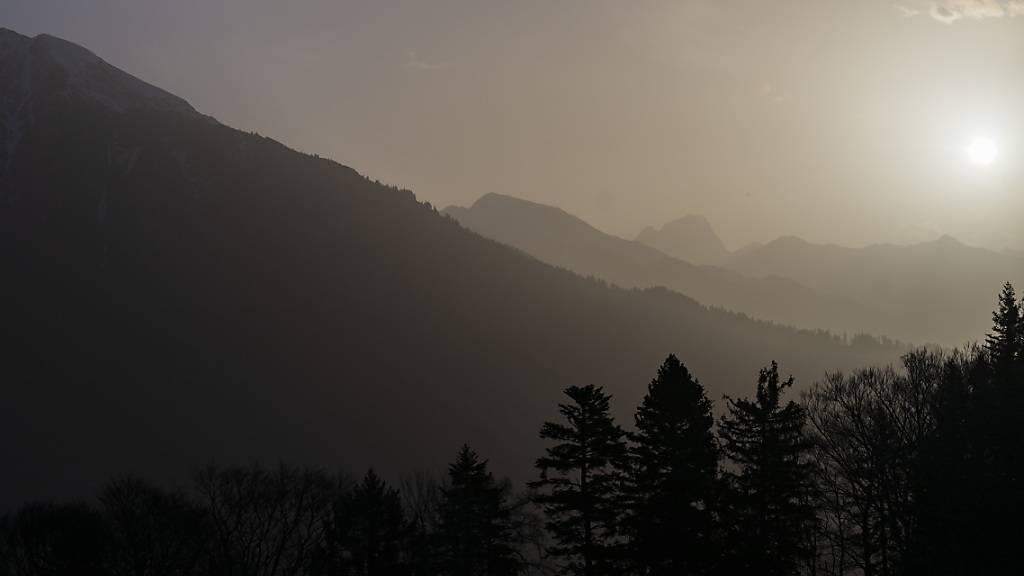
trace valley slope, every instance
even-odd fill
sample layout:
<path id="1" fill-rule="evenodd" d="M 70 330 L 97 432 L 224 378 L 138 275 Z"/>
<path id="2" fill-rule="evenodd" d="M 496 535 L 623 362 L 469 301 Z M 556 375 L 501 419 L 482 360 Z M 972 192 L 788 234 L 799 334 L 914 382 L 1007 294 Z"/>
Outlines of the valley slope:
<path id="1" fill-rule="evenodd" d="M 578 276 L 469 231 L 402 190 L 377 183 L 334 161 L 298 153 L 270 139 L 224 126 L 175 97 L 121 72 L 79 46 L 49 36 L 27 37 L 0 29 L 0 102 L 5 148 L 0 170 L 0 345 L 3 352 L 0 410 L 0 508 L 31 498 L 86 495 L 115 473 L 133 472 L 172 483 L 204 463 L 292 462 L 360 472 L 372 465 L 388 476 L 419 469 L 438 470 L 464 441 L 491 458 L 498 472 L 525 479 L 541 446 L 536 434 L 543 420 L 556 417 L 562 388 L 592 383 L 607 387 L 623 425 L 664 356 L 674 351 L 699 376 L 713 398 L 752 392 L 758 368 L 775 359 L 803 385 L 831 370 L 891 361 L 901 350 L 873 345 L 852 346 L 822 333 L 785 328 L 705 306 L 666 289 L 626 290 Z"/>
<path id="2" fill-rule="evenodd" d="M 984 339 L 997 292 L 1005 281 L 1024 285 L 1024 260 L 1009 251 L 1001 253 L 968 246 L 948 236 L 915 245 L 875 245 L 859 248 L 813 244 L 792 236 L 718 256 L 720 265 L 697 265 L 672 257 L 644 242 L 663 245 L 674 254 L 693 250 L 674 244 L 691 240 L 702 246 L 716 246 L 714 232 L 703 218 L 682 218 L 656 232 L 650 228 L 635 242 L 601 232 L 580 219 L 556 208 L 511 197 L 487 194 L 469 207 L 449 207 L 444 211 L 478 233 L 520 249 L 545 262 L 626 287 L 664 286 L 691 296 L 703 304 L 720 307 L 788 325 L 851 334 L 880 334 L 906 342 L 931 343 L 952 347 Z"/>
<path id="3" fill-rule="evenodd" d="M 706 305 L 748 314 L 756 318 L 809 329 L 828 327 L 837 332 L 860 333 L 882 323 L 853 300 L 816 291 L 789 279 L 771 275 L 756 279 L 731 270 L 708 265 L 697 265 L 670 256 L 638 241 L 630 241 L 601 232 L 580 219 L 557 208 L 502 195 L 487 194 L 469 207 L 448 207 L 445 212 L 467 227 L 485 236 L 517 248 L 547 263 L 565 268 L 579 274 L 602 279 L 627 288 L 642 288 L 662 286 L 687 295 Z"/>

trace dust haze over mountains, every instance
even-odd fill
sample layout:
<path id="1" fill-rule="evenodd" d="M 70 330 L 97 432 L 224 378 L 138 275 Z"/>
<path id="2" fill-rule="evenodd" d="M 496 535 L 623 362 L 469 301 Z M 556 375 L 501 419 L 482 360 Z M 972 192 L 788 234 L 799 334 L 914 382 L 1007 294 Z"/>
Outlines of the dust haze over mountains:
<path id="1" fill-rule="evenodd" d="M 374 466 L 384 473 L 432 468 L 467 438 L 487 453 L 502 454 L 502 472 L 521 478 L 539 447 L 536 432 L 568 382 L 596 383 L 615 395 L 620 418 L 640 399 L 652 368 L 669 352 L 678 351 L 713 394 L 740 393 L 768 360 L 775 359 L 804 383 L 831 370 L 891 362 L 905 349 L 872 339 L 851 341 L 816 330 L 800 330 L 705 306 L 690 297 L 664 288 L 628 290 L 562 270 L 464 228 L 405 190 L 382 185 L 332 161 L 295 152 L 268 138 L 227 127 L 176 97 L 118 70 L 84 48 L 51 36 L 28 37 L 3 29 L 0 33 L 0 86 L 5 154 L 0 175 L 0 256 L 6 276 L 1 286 L 4 403 L 0 403 L 0 436 L 20 440 L 1 444 L 3 505 L 32 498 L 82 496 L 117 472 L 170 480 L 209 459 L 231 463 L 287 461 L 353 470 Z M 678 263 L 683 276 L 694 266 Z"/>
<path id="2" fill-rule="evenodd" d="M 1014 286 L 1024 287 L 1024 114 L 1024 0 L 617 1 L 213 0 L 199 2 L 7 0 L 0 4 L 0 576 L 156 574 L 303 576 L 734 576 L 915 576 L 1019 573 L 1020 510 L 1024 510 L 1024 302 Z"/>
<path id="3" fill-rule="evenodd" d="M 728 256 L 728 251 L 724 244 L 714 231 L 707 219 L 697 215 L 688 215 L 667 223 L 659 228 L 650 227 L 644 228 L 636 238 L 638 242 L 654 247 L 671 256 L 696 264 L 721 264 Z"/>
<path id="4" fill-rule="evenodd" d="M 1011 252 L 999 253 L 966 245 L 948 236 L 915 245 L 874 245 L 859 249 L 830 245 L 818 245 L 790 236 L 728 252 L 705 218 L 691 215 L 674 220 L 659 229 L 647 228 L 632 242 L 603 233 L 560 209 L 504 196 L 486 195 L 468 208 L 450 207 L 444 211 L 480 234 L 519 248 L 545 262 L 628 287 L 666 286 L 692 296 L 701 302 L 785 324 L 851 333 L 882 334 L 913 343 L 932 343 L 953 347 L 980 340 L 988 328 L 987 315 L 992 299 L 988 286 L 1024 282 L 1024 259 Z"/>
<path id="5" fill-rule="evenodd" d="M 886 0 L 621 2 L 610 0 L 515 2 L 308 0 L 295 7 L 271 0 L 219 0 L 215 2 L 8 0 L 0 4 L 0 23 L 26 34 L 50 33 L 90 47 L 118 66 L 179 95 L 227 124 L 261 132 L 297 149 L 337 159 L 383 181 L 409 188 L 436 206 L 467 206 L 489 191 L 560 207 L 624 239 L 690 213 L 707 217 L 730 249 L 787 235 L 855 248 L 879 243 L 912 244 L 950 235 L 965 243 L 995 250 L 1024 249 L 1024 235 L 1014 215 L 1024 213 L 1022 138 L 1024 20 L 1009 10 L 983 11 L 1000 1 L 924 2 Z M 963 150 L 979 134 L 997 141 L 1000 159 L 983 169 L 970 164 Z M 949 6 L 950 23 L 931 17 L 931 6 Z"/>
<path id="6" fill-rule="evenodd" d="M 513 470 L 525 470 L 536 447 L 536 431 L 566 381 L 598 383 L 621 399 L 619 411 L 636 404 L 651 366 L 667 352 L 679 352 L 713 395 L 739 393 L 768 358 L 777 360 L 806 385 L 830 371 L 891 362 L 907 348 L 855 333 L 952 345 L 982 337 L 994 287 L 1022 268 L 1018 256 L 970 247 L 950 238 L 909 246 L 880 245 L 857 249 L 812 244 L 789 236 L 729 253 L 704 218 L 690 217 L 643 233 L 638 242 L 609 235 L 559 209 L 494 194 L 442 214 L 407 191 L 382 185 L 332 161 L 297 153 L 268 138 L 228 128 L 173 95 L 118 70 L 84 48 L 51 36 L 27 37 L 5 29 L 0 34 L 0 101 L 4 118 L 0 199 L 0 251 L 7 279 L 0 288 L 8 397 L 0 413 L 1 433 L 26 439 L 4 445 L 3 460 L 22 472 L 3 477 L 3 493 L 14 499 L 82 490 L 123 469 L 163 477 L 210 458 L 234 461 L 279 459 L 345 466 L 430 466 L 467 437 L 489 452 L 500 452 Z M 710 262 L 695 264 L 665 252 Z"/>
<path id="7" fill-rule="evenodd" d="M 406 142 L 382 125 L 345 132 L 349 149 L 418 170 L 407 153 L 466 155 L 434 172 L 452 178 L 452 191 L 427 187 L 429 199 L 501 192 L 473 196 L 445 208 L 330 159 L 224 123 L 220 115 L 118 68 L 80 44 L 49 34 L 27 35 L 0 27 L 0 533 L 0 576 L 146 574 L 348 576 L 878 575 L 1014 573 L 1024 498 L 1024 304 L 1012 284 L 1024 285 L 1024 257 L 992 242 L 1017 238 L 1015 201 L 1004 196 L 1018 176 L 1008 132 L 975 135 L 964 151 L 972 175 L 934 167 L 939 196 L 954 190 L 974 196 L 934 207 L 913 194 L 897 198 L 899 177 L 857 197 L 805 196 L 825 176 L 854 189 L 889 171 L 860 170 L 867 118 L 833 118 L 772 81 L 758 92 L 775 106 L 798 99 L 792 130 L 842 134 L 842 167 L 817 150 L 828 137 L 773 147 L 771 116 L 724 97 L 713 80 L 677 103 L 700 111 L 690 148 L 653 137 L 649 127 L 674 125 L 658 102 L 673 95 L 644 85 L 609 61 L 605 91 L 569 74 L 574 101 L 561 101 L 562 67 L 500 71 L 503 82 L 520 78 L 544 111 L 518 118 L 513 105 L 525 94 L 496 83 L 495 99 L 469 93 L 465 116 L 417 142 L 432 122 L 386 113 L 387 105 L 422 90 L 345 77 L 355 99 L 372 93 L 374 101 L 337 103 L 413 133 Z M 581 41 L 612 14 L 666 15 L 663 4 L 597 2 L 591 18 L 572 20 L 568 3 L 467 4 L 461 21 L 485 33 L 489 9 L 523 18 L 546 6 L 553 16 L 530 36 L 543 51 L 551 22 L 588 25 L 558 32 Z M 892 3 L 906 27 L 959 27 L 1024 15 L 1019 1 Z M 607 227 L 614 204 L 650 182 L 684 184 L 669 157 L 681 150 L 706 190 L 684 202 L 650 201 Z M 354 62 L 380 73 L 379 22 L 301 92 L 308 98 Z M 429 29 L 452 3 L 338 3 L 360 23 L 395 9 Z M 778 2 L 735 15 L 768 17 L 750 36 L 775 30 L 779 15 L 819 27 L 821 5 Z M 967 242 L 947 234 L 891 244 L 892 226 L 943 215 L 971 237 Z M 434 76 L 461 68 L 467 61 L 417 49 L 404 54 L 404 72 Z M 332 33 L 303 19 L 336 4 L 312 2 L 280 24 L 331 44 Z M 532 156 L 519 148 L 532 120 L 564 120 L 563 141 L 530 140 Z M 718 201 L 723 190 L 757 180 L 773 200 Z M 266 89 L 233 100 L 241 109 L 282 89 L 274 63 L 264 63 Z M 808 240 L 802 233 L 817 229 L 846 239 L 879 236 L 857 248 Z M 680 4 L 712 20 L 736 8 L 700 1 Z M 227 0 L 193 6 L 203 47 L 204 13 L 233 5 Z M 255 1 L 233 24 L 282 9 Z M 838 79 L 812 66 L 802 77 L 828 86 Z M 15 2 L 0 9 L 30 16 L 42 5 Z M 738 72 L 733 53 L 716 49 L 722 68 Z M 649 95 L 644 107 L 621 97 L 625 88 Z M 637 181 L 610 196 L 614 173 Z M 782 44 L 802 54 L 800 26 Z M 508 125 L 476 125 L 480 110 Z M 832 14 L 865 15 L 846 2 Z M 295 100 L 293 117 L 303 117 L 308 100 Z M 500 184 L 471 186 L 482 173 Z M 456 73 L 444 89 L 466 88 Z M 160 6 L 170 17 L 186 3 Z M 629 46 L 637 30 L 614 37 Z M 210 60 L 232 52 L 218 44 Z"/>

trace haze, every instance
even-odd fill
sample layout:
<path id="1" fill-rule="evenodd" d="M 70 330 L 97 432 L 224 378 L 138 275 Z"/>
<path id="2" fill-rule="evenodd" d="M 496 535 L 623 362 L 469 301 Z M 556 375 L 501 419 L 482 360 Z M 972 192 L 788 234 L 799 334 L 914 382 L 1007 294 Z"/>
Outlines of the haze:
<path id="1" fill-rule="evenodd" d="M 305 576 L 732 576 L 907 576 L 1021 573 L 1019 513 L 1024 505 L 1024 231 L 1024 120 L 1024 0 L 429 0 L 175 0 L 3 0 L 0 15 L 0 347 L 0 576 L 154 574 Z"/>
<path id="2" fill-rule="evenodd" d="M 989 0 L 942 2 L 845 1 L 695 2 L 396 2 L 146 1 L 94 1 L 8 0 L 0 8 L 0 23 L 26 34 L 49 33 L 86 45 L 117 66 L 178 95 L 227 124 L 254 130 L 301 150 L 327 155 L 385 182 L 405 187 L 436 206 L 467 205 L 485 193 L 501 193 L 562 207 L 606 231 L 632 239 L 641 229 L 690 213 L 706 215 L 730 249 L 789 233 L 813 241 L 855 245 L 917 242 L 948 234 L 968 243 L 995 249 L 1024 247 L 1024 229 L 1015 224 L 1024 209 L 1021 103 L 1024 99 L 1024 3 Z M 980 137 L 996 143 L 999 156 L 989 164 L 972 163 L 966 149 Z"/>

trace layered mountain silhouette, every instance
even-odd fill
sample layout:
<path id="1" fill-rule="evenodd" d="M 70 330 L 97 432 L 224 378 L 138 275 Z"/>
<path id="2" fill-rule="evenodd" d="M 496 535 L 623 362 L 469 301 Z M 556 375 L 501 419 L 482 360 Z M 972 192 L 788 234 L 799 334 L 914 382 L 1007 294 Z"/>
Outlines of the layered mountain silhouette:
<path id="1" fill-rule="evenodd" d="M 0 333 L 2 397 L 0 401 L 0 508 L 30 498 L 84 495 L 115 473 L 132 472 L 167 481 L 212 459 L 222 463 L 286 461 L 359 471 L 372 465 L 386 475 L 414 469 L 436 469 L 465 440 L 500 458 L 507 472 L 528 470 L 539 449 L 538 429 L 569 384 L 599 384 L 611 392 L 622 423 L 638 402 L 661 359 L 674 351 L 712 393 L 748 393 L 760 367 L 774 359 L 805 384 L 831 370 L 890 361 L 902 350 L 864 339 L 852 345 L 821 332 L 796 330 L 713 309 L 666 289 L 625 290 L 562 270 L 468 230 L 402 190 L 376 183 L 335 162 L 295 152 L 270 139 L 223 126 L 171 95 L 113 68 L 85 49 L 49 36 L 29 38 L 4 29 L 0 33 L 0 100 L 3 152 L 0 174 Z"/>
<path id="2" fill-rule="evenodd" d="M 994 296 L 992 287 L 1010 281 L 1018 285 L 1024 281 L 1024 260 L 1015 256 L 966 245 L 948 235 L 936 240 L 912 245 L 876 245 L 860 248 L 813 244 L 794 237 L 784 237 L 732 257 L 724 265 L 730 269 L 754 277 L 781 275 L 822 292 L 856 301 L 866 308 L 883 314 L 887 322 L 877 331 L 909 341 L 938 343 L 953 346 L 982 339 L 990 327 L 989 318 Z"/>
<path id="3" fill-rule="evenodd" d="M 518 248 L 546 262 L 627 287 L 664 286 L 691 296 L 703 304 L 721 307 L 785 324 L 850 333 L 884 334 L 903 341 L 956 346 L 982 339 L 989 327 L 987 321 L 994 297 L 992 288 L 1005 282 L 1024 283 L 1024 260 L 1009 251 L 1000 253 L 966 245 L 950 237 L 914 245 L 877 245 L 860 248 L 813 244 L 795 237 L 783 237 L 766 244 L 753 244 L 722 256 L 720 266 L 697 265 L 672 257 L 639 241 L 633 242 L 604 233 L 560 209 L 510 197 L 489 194 L 468 208 L 449 207 L 446 212 L 480 234 Z M 705 219 L 685 218 L 677 222 L 691 222 L 693 230 L 711 230 Z"/>
<path id="4" fill-rule="evenodd" d="M 657 249 L 666 254 L 682 260 L 696 264 L 719 264 L 728 258 L 729 252 L 706 218 L 698 215 L 688 215 L 672 221 L 659 228 L 647 227 L 636 237 L 636 241 Z"/>
<path id="5" fill-rule="evenodd" d="M 443 211 L 467 227 L 485 236 L 517 248 L 547 263 L 585 275 L 606 280 L 620 286 L 641 288 L 663 286 L 690 296 L 706 305 L 724 308 L 775 322 L 809 328 L 829 327 L 835 330 L 857 333 L 878 327 L 881 322 L 853 300 L 818 292 L 792 280 L 770 275 L 756 279 L 721 267 L 693 264 L 670 256 L 639 241 L 630 241 L 601 232 L 580 219 L 557 208 L 503 195 L 487 194 L 467 208 L 449 207 Z"/>

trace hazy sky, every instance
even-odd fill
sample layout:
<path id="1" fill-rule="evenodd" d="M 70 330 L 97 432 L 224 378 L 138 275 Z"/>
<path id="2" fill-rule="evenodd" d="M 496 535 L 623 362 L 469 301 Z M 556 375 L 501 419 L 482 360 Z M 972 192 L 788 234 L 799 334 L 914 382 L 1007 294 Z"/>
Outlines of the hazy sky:
<path id="1" fill-rule="evenodd" d="M 1024 0 L 886 0 L 660 1 L 308 0 L 2 0 L 0 24 L 25 34 L 49 33 L 83 44 L 115 65 L 179 95 L 226 124 L 268 135 L 300 150 L 331 157 L 371 177 L 407 188 L 436 205 L 468 204 L 486 192 L 500 192 L 560 206 L 613 233 L 632 237 L 643 227 L 689 213 L 705 214 L 731 247 L 784 234 L 851 245 L 926 240 L 946 232 L 976 245 L 1024 247 Z M 978 136 L 994 140 L 1000 153 L 990 166 L 973 165 L 964 150 Z"/>

